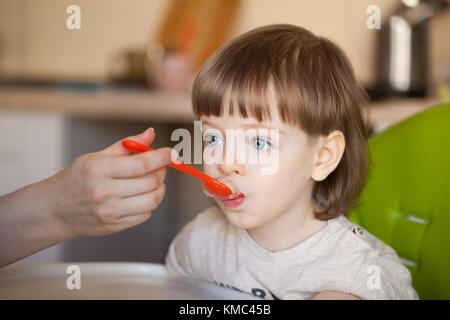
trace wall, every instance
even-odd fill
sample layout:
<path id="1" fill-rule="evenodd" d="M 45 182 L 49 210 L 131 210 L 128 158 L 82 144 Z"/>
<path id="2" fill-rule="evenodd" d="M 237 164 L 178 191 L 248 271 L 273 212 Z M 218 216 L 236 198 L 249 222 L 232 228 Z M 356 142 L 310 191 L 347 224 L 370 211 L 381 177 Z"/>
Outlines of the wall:
<path id="1" fill-rule="evenodd" d="M 131 1 L 113 0 L 0 0 L 0 74 L 13 75 L 31 75 L 61 76 L 103 78 L 107 77 L 107 62 L 118 49 L 125 47 L 138 47 L 143 45 L 154 37 L 169 4 L 168 0 L 135 0 Z M 378 5 L 382 12 L 382 20 L 390 14 L 400 0 L 344 0 L 340 1 L 326 0 L 243 0 L 239 16 L 230 38 L 261 25 L 276 23 L 290 23 L 305 27 L 320 35 L 327 37 L 337 42 L 349 56 L 354 66 L 357 77 L 364 85 L 374 82 L 374 59 L 376 30 L 368 30 L 366 26 L 367 13 L 366 8 L 372 4 Z M 450 53 L 450 44 L 445 31 L 450 29 L 450 9 L 446 14 L 433 20 L 432 28 L 431 59 L 437 69 L 442 61 L 449 61 Z M 81 8 L 82 29 L 78 31 L 68 31 L 65 26 L 66 15 L 65 10 L 71 4 L 78 4 Z"/>

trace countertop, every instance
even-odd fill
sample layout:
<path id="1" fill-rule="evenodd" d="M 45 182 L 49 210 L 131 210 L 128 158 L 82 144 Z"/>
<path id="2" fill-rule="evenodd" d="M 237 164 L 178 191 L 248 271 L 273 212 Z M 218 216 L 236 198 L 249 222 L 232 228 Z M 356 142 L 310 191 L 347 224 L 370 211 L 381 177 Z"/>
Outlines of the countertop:
<path id="1" fill-rule="evenodd" d="M 189 92 L 177 93 L 155 92 L 138 89 L 114 89 L 108 88 L 88 91 L 76 90 L 65 90 L 53 88 L 34 88 L 2 87 L 0 91 L 0 110 L 23 111 L 32 111 L 36 112 L 43 111 L 60 112 L 72 116 L 88 118 L 107 119 L 172 122 L 181 121 L 189 122 L 193 120 L 193 114 L 191 108 L 191 98 Z M 379 102 L 372 103 L 364 109 L 369 115 L 371 126 L 376 130 L 394 124 L 414 114 L 439 103 L 438 99 L 401 99 L 397 98 Z"/>

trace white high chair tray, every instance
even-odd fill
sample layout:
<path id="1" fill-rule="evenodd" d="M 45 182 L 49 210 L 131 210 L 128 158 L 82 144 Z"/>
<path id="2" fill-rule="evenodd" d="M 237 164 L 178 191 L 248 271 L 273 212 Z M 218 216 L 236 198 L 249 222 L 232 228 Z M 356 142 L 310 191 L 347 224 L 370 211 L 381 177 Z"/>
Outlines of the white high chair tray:
<path id="1" fill-rule="evenodd" d="M 173 279 L 169 277 L 164 266 L 160 264 L 142 263 L 77 263 L 36 264 L 18 264 L 5 267 L 0 270 L 0 299 L 132 299 L 159 299 L 163 300 L 170 299 L 204 300 L 215 299 L 241 299 L 246 300 L 257 299 L 254 296 L 231 289 L 213 285 L 201 281 Z M 80 267 L 81 274 L 80 279 L 81 289 L 68 289 L 66 282 L 73 273 L 66 273 L 69 265 L 76 265 Z"/>

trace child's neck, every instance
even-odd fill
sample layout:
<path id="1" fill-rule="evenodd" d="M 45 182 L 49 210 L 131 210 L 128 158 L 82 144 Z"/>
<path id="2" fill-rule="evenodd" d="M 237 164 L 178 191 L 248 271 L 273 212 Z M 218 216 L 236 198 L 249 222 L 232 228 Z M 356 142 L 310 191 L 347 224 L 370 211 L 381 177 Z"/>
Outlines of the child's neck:
<path id="1" fill-rule="evenodd" d="M 312 204 L 308 202 L 308 205 L 300 207 L 296 206 L 290 209 L 281 215 L 269 222 L 256 228 L 250 229 L 246 230 L 256 243 L 265 249 L 271 252 L 275 252 L 285 250 L 294 247 L 322 229 L 327 225 L 327 221 L 322 221 L 315 218 L 314 215 Z"/>

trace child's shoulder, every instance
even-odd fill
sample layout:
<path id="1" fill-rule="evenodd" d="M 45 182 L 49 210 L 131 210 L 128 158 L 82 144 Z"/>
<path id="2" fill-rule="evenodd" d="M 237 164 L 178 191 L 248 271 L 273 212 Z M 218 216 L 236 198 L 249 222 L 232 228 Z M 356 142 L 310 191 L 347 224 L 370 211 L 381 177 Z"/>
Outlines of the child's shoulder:
<path id="1" fill-rule="evenodd" d="M 392 248 L 388 246 L 381 240 L 372 234 L 364 228 L 350 221 L 346 216 L 340 216 L 336 218 L 331 220 L 329 228 L 332 233 L 336 232 L 347 241 L 352 241 L 353 245 L 350 247 L 363 249 L 368 250 L 374 250 L 389 253 L 396 253 Z M 345 240 L 343 243 L 348 244 Z"/>
<path id="2" fill-rule="evenodd" d="M 341 216 L 333 220 L 329 227 L 334 231 L 339 238 L 338 245 L 334 248 L 335 253 L 345 260 L 346 256 L 351 261 L 358 261 L 358 271 L 353 276 L 353 292 L 358 294 L 363 297 L 398 299 L 416 299 L 417 295 L 411 286 L 411 276 L 409 271 L 404 265 L 394 249 L 372 234 L 362 227 L 352 222 L 345 217 Z M 370 286 L 368 283 L 372 276 L 380 274 L 380 286 L 384 290 L 370 290 Z"/>

